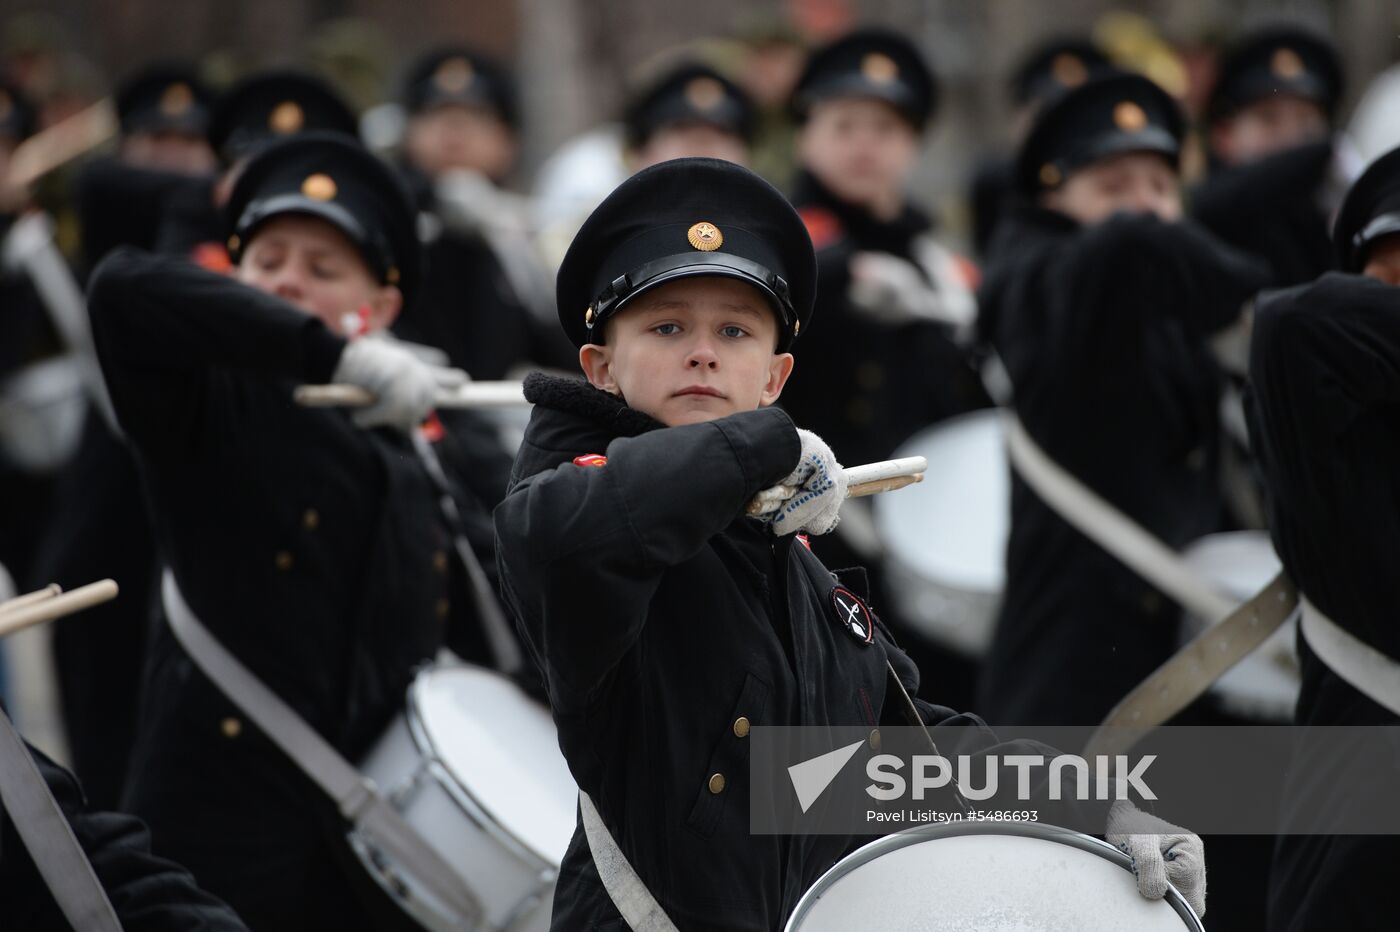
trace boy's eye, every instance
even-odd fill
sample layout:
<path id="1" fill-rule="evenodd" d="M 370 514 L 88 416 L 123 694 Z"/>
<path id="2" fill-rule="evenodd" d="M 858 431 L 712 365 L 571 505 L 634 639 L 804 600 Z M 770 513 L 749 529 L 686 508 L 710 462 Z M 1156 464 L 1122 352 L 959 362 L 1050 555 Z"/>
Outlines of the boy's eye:
<path id="1" fill-rule="evenodd" d="M 674 323 L 664 323 L 656 325 L 651 329 L 661 335 L 670 335 L 679 332 L 679 326 Z"/>
<path id="2" fill-rule="evenodd" d="M 727 325 L 721 329 L 721 334 L 726 337 L 733 338 L 739 338 L 748 334 L 742 327 L 735 325 Z"/>

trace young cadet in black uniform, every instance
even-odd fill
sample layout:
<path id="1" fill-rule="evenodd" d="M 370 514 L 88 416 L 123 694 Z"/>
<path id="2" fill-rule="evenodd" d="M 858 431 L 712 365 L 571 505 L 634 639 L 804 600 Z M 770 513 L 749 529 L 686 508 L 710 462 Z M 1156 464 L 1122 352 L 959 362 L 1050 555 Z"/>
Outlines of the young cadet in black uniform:
<path id="1" fill-rule="evenodd" d="M 691 61 L 678 64 L 656 77 L 631 98 L 624 113 L 625 142 L 629 167 L 634 172 L 661 162 L 682 157 L 712 157 L 747 166 L 754 134 L 754 106 L 748 95 L 737 85 L 717 70 L 703 63 Z"/>
<path id="2" fill-rule="evenodd" d="M 1400 650 L 1394 607 L 1400 600 L 1400 581 L 1394 571 L 1398 527 L 1396 477 L 1400 464 L 1400 436 L 1394 411 L 1400 388 L 1400 151 L 1392 151 L 1371 165 L 1347 194 L 1335 228 L 1337 268 L 1313 283 L 1262 295 L 1256 306 L 1250 364 L 1250 433 L 1268 490 L 1270 524 L 1274 545 L 1289 575 L 1312 605 L 1343 630 L 1343 638 L 1381 652 L 1394 670 Z M 1378 930 L 1395 928 L 1395 908 L 1388 896 L 1400 864 L 1400 841 L 1393 836 L 1283 836 L 1278 839 L 1273 867 L 1268 927 L 1273 932 L 1334 928 Z M 1400 676 L 1389 673 L 1389 705 L 1354 684 L 1354 672 L 1329 666 L 1314 649 L 1306 620 L 1298 644 L 1303 677 L 1295 719 L 1299 725 L 1400 725 Z M 1314 767 L 1288 783 L 1285 822 L 1299 814 L 1356 815 L 1360 804 L 1331 784 L 1325 769 Z M 1362 774 L 1349 767 L 1348 780 L 1366 778 L 1388 795 L 1400 777 L 1399 764 L 1386 772 Z M 1400 761 L 1395 739 L 1378 732 L 1371 740 L 1388 742 Z"/>
<path id="3" fill-rule="evenodd" d="M 892 33 L 871 30 L 854 33 L 811 55 L 792 100 L 800 125 L 797 146 L 802 169 L 793 197 L 818 253 L 818 311 L 829 325 L 804 345 L 805 365 L 814 378 L 794 384 L 783 401 L 796 420 L 818 430 L 847 462 L 867 462 L 887 458 L 899 443 L 934 421 L 990 404 L 978 378 L 951 337 L 955 327 L 970 325 L 975 316 L 972 267 L 937 244 L 930 235 L 932 222 L 903 190 L 916 163 L 923 132 L 937 105 L 937 82 L 919 52 L 907 39 Z"/>
<path id="4" fill-rule="evenodd" d="M 1206 339 L 1237 321 L 1244 301 L 1263 283 L 1263 269 L 1180 217 L 1177 163 L 1183 123 L 1173 99 L 1146 78 L 1123 74 L 1095 79 L 1069 92 L 1041 113 L 1019 156 L 1018 181 L 1029 204 L 1007 216 L 997 232 L 981 298 L 980 331 L 998 352 L 1014 386 L 1016 410 L 1028 433 L 1052 459 L 1168 545 L 1176 548 L 1215 529 L 1221 513 L 1216 480 L 1220 378 Z M 1175 651 L 1178 607 L 1071 526 L 1015 476 L 1005 592 L 994 639 L 983 670 L 981 710 L 994 720 L 1033 724 L 1095 725 L 1133 687 Z"/>
<path id="5" fill-rule="evenodd" d="M 1251 33 L 1226 52 L 1208 102 L 1210 174 L 1190 199 L 1194 218 L 1229 243 L 1269 262 L 1271 285 L 1282 286 L 1311 281 L 1331 266 L 1329 223 L 1335 201 L 1327 190 L 1333 159 L 1332 124 L 1343 89 L 1343 74 L 1338 54 L 1329 41 L 1297 26 L 1279 25 Z"/>
<path id="6" fill-rule="evenodd" d="M 1112 68 L 1104 53 L 1089 38 L 1061 37 L 1037 44 L 1023 55 L 1008 84 L 1012 106 L 1011 135 L 1013 145 L 1019 146 L 1039 109 L 1061 94 Z M 978 166 L 971 182 L 969 196 L 974 245 L 977 255 L 985 257 L 1000 215 L 1016 201 L 1015 158 L 1013 154 L 994 155 L 983 160 Z"/>
<path id="7" fill-rule="evenodd" d="M 35 456 L 24 448 L 25 440 L 0 419 L 0 501 L 4 501 L 4 519 L 0 523 L 0 565 L 6 568 L 21 591 L 33 590 L 31 571 L 37 543 L 48 517 L 54 465 L 47 454 Z M 33 364 L 40 363 L 61 351 L 63 345 L 29 275 L 22 270 L 0 266 L 0 385 Z M 14 149 L 34 132 L 36 108 L 17 87 L 0 81 L 0 179 L 6 175 Z M 0 243 L 4 242 L 30 201 L 28 190 L 0 190 Z M 0 400 L 9 401 L 9 391 L 0 391 Z"/>
<path id="8" fill-rule="evenodd" d="M 384 330 L 418 283 L 418 248 L 408 196 L 390 169 L 356 144 L 332 134 L 306 134 L 262 150 L 241 172 L 228 205 L 233 277 L 215 274 L 187 262 L 125 249 L 112 254 L 93 275 L 89 307 L 99 357 L 119 420 L 137 456 L 163 557 L 190 608 L 216 638 L 348 759 L 357 759 L 399 706 L 415 666 L 432 657 L 443 639 L 447 610 L 447 537 L 434 492 L 405 436 L 376 426 L 412 430 L 428 412 L 443 374 L 381 338 L 342 336 L 349 315 L 373 333 Z M 180 861 L 258 929 L 360 928 L 365 922 L 351 895 L 353 880 L 336 866 L 344 838 L 330 802 L 197 670 L 163 625 L 152 645 L 125 807 L 149 822 L 156 852 Z M 375 406 L 353 413 L 296 406 L 289 397 L 296 383 L 358 384 L 379 397 Z"/>
<path id="9" fill-rule="evenodd" d="M 84 165 L 77 179 L 76 196 L 82 232 L 83 258 L 90 270 L 112 248 L 126 244 L 148 249 L 155 248 L 170 199 L 179 197 L 183 188 L 206 189 L 218 166 L 207 137 L 214 98 L 193 67 L 178 63 L 160 63 L 143 70 L 124 82 L 115 95 L 121 134 L 117 155 L 95 159 Z"/>
<path id="10" fill-rule="evenodd" d="M 87 804 L 78 779 L 34 748 L 28 747 L 42 781 L 56 803 L 92 868 L 125 932 L 247 932 L 247 927 L 226 905 L 196 885 L 195 879 L 182 867 L 152 854 L 149 833 L 140 820 L 122 813 L 98 811 Z M 32 932 L 58 932 L 72 928 L 49 889 L 10 813 L 0 804 L 0 916 L 4 928 Z"/>
<path id="11" fill-rule="evenodd" d="M 119 95 L 124 137 L 119 158 L 91 162 L 80 178 L 78 193 L 87 261 L 94 264 L 109 250 L 123 244 L 189 258 L 215 270 L 229 267 L 220 210 L 234 168 L 256 148 L 282 136 L 317 128 L 354 135 L 355 116 L 322 81 L 293 72 L 270 72 L 249 77 L 214 105 L 190 69 L 161 66 L 130 82 Z M 131 454 L 103 420 L 91 412 L 78 453 L 59 481 L 57 510 L 38 562 L 42 583 L 55 582 L 70 587 L 108 576 L 119 581 L 122 597 L 54 625 L 54 647 L 65 722 L 77 771 L 92 801 L 101 808 L 117 807 L 134 736 L 141 662 L 151 611 L 154 544 Z M 226 168 L 222 176 L 215 175 L 213 162 L 197 173 L 176 169 L 204 163 L 192 158 L 194 134 L 208 135 Z"/>
<path id="12" fill-rule="evenodd" d="M 427 271 L 421 297 L 394 325 L 401 337 L 444 349 L 451 363 L 480 380 L 501 379 L 523 364 L 557 366 L 569 363 L 568 346 L 554 330 L 549 304 L 547 275 L 534 259 L 531 245 L 525 234 L 525 215 L 519 200 L 500 188 L 514 167 L 517 148 L 518 112 L 514 82 L 500 63 L 460 46 L 428 53 L 412 67 L 404 85 L 403 103 L 409 114 L 402 147 L 402 163 L 421 215 L 420 228 L 427 257 Z"/>
<path id="13" fill-rule="evenodd" d="M 936 78 L 909 40 L 885 31 L 856 32 L 811 55 L 791 100 L 799 123 L 797 146 L 801 168 L 793 198 L 818 253 L 818 314 L 826 324 L 804 343 L 804 378 L 787 389 L 782 404 L 797 421 L 822 434 L 845 462 L 886 460 L 909 436 L 939 420 L 991 404 L 976 372 L 956 341 L 976 318 L 972 267 L 933 240 L 931 220 L 904 191 L 915 165 L 923 134 L 937 104 Z M 877 560 L 859 547 L 860 534 L 842 532 L 819 543 L 820 556 L 834 567 L 864 564 L 872 570 L 872 599 L 926 674 L 938 677 L 942 699 L 960 707 L 972 703 L 975 668 L 967 659 L 922 640 L 892 610 Z M 866 502 L 850 502 L 851 527 L 871 524 Z"/>
<path id="14" fill-rule="evenodd" d="M 748 733 L 754 725 L 898 724 L 898 705 L 888 693 L 887 659 L 912 693 L 919 673 L 861 603 L 865 623 L 850 626 L 833 599 L 858 603 L 795 533 L 823 534 L 833 528 L 845 489 L 832 449 L 774 405 L 793 373 L 792 343 L 812 325 L 816 262 L 800 219 L 779 192 L 744 168 L 715 159 L 681 159 L 643 170 L 613 192 L 583 225 L 559 272 L 557 308 L 589 382 L 532 375 L 526 393 L 536 404 L 507 495 L 495 514 L 503 590 L 546 681 L 562 748 L 575 778 L 654 897 L 679 929 L 778 929 L 806 888 L 856 841 L 835 835 L 767 836 L 749 834 Z M 580 826 L 562 864 L 551 927 L 566 930 L 622 927 Z M 746 517 L 749 500 L 778 482 L 800 489 L 764 519 Z M 915 699 L 921 717 L 929 723 L 978 720 Z M 1143 835 L 1140 857 L 1160 860 L 1162 837 Z M 1204 878 L 1191 873 L 1181 883 L 1204 899 Z M 1183 868 L 1201 852 L 1183 835 Z"/>

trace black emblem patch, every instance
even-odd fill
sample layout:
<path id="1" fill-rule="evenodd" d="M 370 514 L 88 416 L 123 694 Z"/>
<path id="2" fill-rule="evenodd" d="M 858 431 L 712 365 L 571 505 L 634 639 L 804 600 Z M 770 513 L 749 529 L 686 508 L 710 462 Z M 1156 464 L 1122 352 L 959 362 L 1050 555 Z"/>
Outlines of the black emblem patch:
<path id="1" fill-rule="evenodd" d="M 837 621 L 845 629 L 859 642 L 867 645 L 873 642 L 874 623 L 868 608 L 861 599 L 844 587 L 835 587 L 830 594 Z"/>

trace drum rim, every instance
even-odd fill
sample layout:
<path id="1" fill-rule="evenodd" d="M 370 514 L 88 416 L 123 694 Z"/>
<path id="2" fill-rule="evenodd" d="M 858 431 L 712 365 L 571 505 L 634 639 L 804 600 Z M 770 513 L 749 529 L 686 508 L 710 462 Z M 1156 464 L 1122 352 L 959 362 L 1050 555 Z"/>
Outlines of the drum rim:
<path id="1" fill-rule="evenodd" d="M 801 897 L 784 927 L 784 932 L 801 932 L 797 927 L 831 886 L 851 871 L 887 853 L 934 838 L 956 837 L 970 835 L 1010 835 L 1060 842 L 1096 855 L 1130 872 L 1132 860 L 1126 853 L 1103 840 L 1066 828 L 1040 823 L 988 822 L 962 823 L 918 826 L 885 836 L 862 846 L 839 860 L 820 876 Z M 1169 884 L 1164 899 L 1193 932 L 1206 932 L 1200 919 L 1175 887 Z"/>
<path id="2" fill-rule="evenodd" d="M 449 665 L 433 666 L 420 671 L 409 686 L 405 714 L 409 735 L 435 782 L 442 787 L 467 817 L 503 845 L 529 868 L 536 870 L 543 877 L 555 878 L 560 867 L 495 818 L 468 788 L 461 785 L 443 760 L 425 727 L 419 699 L 423 681 L 430 675 L 463 672 L 475 674 L 483 673 L 496 677 L 502 676 L 490 669 L 467 663 L 456 663 Z"/>

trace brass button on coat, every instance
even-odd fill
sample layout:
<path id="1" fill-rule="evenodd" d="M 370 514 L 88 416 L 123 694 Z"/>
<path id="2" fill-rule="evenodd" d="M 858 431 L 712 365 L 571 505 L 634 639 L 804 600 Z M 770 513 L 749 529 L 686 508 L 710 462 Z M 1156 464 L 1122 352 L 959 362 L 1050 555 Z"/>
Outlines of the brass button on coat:
<path id="1" fill-rule="evenodd" d="M 318 511 L 314 509 L 307 509 L 303 515 L 303 526 L 308 530 L 317 530 L 320 520 Z"/>
<path id="2" fill-rule="evenodd" d="M 274 561 L 277 569 L 283 571 L 289 570 L 293 564 L 293 558 L 290 552 L 286 551 L 281 551 L 276 554 Z"/>
<path id="3" fill-rule="evenodd" d="M 445 572 L 448 567 L 448 557 L 446 551 L 436 551 L 433 557 L 433 566 L 436 571 L 441 572 Z"/>
<path id="4" fill-rule="evenodd" d="M 220 724 L 220 730 L 225 737 L 231 739 L 237 738 L 241 734 L 242 724 L 238 718 L 234 717 L 225 717 Z"/>
<path id="5" fill-rule="evenodd" d="M 439 618 L 446 618 L 450 610 L 450 602 L 445 597 L 437 600 L 435 607 L 436 613 Z"/>
<path id="6" fill-rule="evenodd" d="M 747 737 L 750 731 L 750 722 L 747 717 L 741 716 L 734 721 L 733 726 L 733 732 L 736 737 L 743 738 Z"/>
<path id="7" fill-rule="evenodd" d="M 721 773 L 715 773 L 708 780 L 708 788 L 711 793 L 717 795 L 723 792 L 726 787 L 727 783 L 725 776 Z"/>

